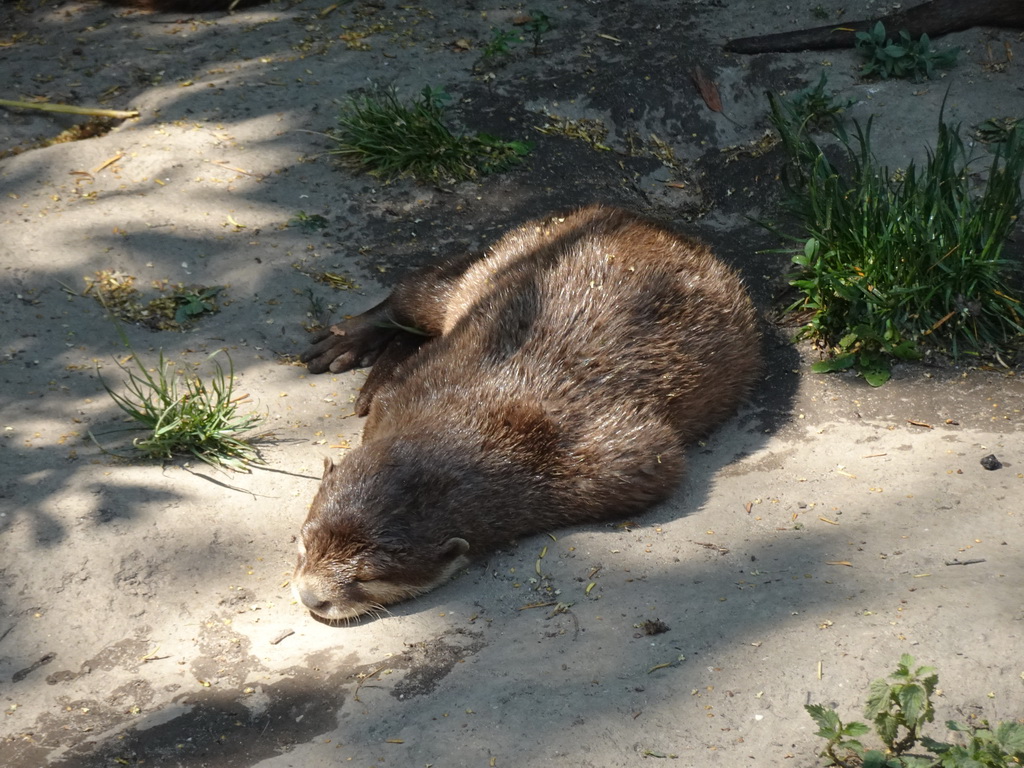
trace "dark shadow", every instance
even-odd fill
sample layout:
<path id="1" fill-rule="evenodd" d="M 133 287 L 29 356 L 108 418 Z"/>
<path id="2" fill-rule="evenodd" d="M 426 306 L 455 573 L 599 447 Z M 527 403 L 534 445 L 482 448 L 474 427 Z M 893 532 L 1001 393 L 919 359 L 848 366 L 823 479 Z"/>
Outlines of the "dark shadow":
<path id="1" fill-rule="evenodd" d="M 513 631 L 504 640 L 499 627 L 518 623 L 515 616 L 501 622 L 448 630 L 431 643 L 415 644 L 399 656 L 368 664 L 357 664 L 343 653 L 309 658 L 307 663 L 276 674 L 277 681 L 260 685 L 260 704 L 254 705 L 240 689 L 200 690 L 177 696 L 175 706 L 136 721 L 114 737 L 95 745 L 86 733 L 67 741 L 69 749 L 51 765 L 85 768 L 112 764 L 161 764 L 169 759 L 182 766 L 248 766 L 342 728 L 341 739 L 349 751 L 376 747 L 407 707 L 422 707 L 439 691 L 455 703 L 470 695 L 473 678 L 461 663 L 501 655 L 510 663 L 534 651 Z M 784 616 L 824 608 L 836 599 L 838 587 L 829 587 L 821 563 L 822 538 L 795 535 L 759 554 L 760 568 L 795 570 L 803 576 L 795 586 L 787 576 L 752 577 L 760 588 L 731 598 L 745 601 L 746 609 L 731 612 L 730 624 L 717 612 L 676 600 L 682 584 L 700 595 L 735 594 L 736 570 L 713 560 L 683 564 L 645 577 L 633 600 L 663 606 L 659 617 L 669 625 L 673 644 L 697 651 L 696 663 L 677 668 L 674 673 L 698 687 L 703 670 L 698 656 L 731 639 L 760 636 Z M 607 657 L 560 656 L 557 652 L 521 666 L 523 677 L 509 677 L 494 686 L 494 694 L 529 696 L 538 703 L 534 722 L 502 722 L 503 729 L 530 728 L 534 736 L 515 757 L 525 761 L 535 748 L 553 743 L 576 715 L 577 707 L 566 702 L 582 694 L 607 664 Z M 621 682 L 639 684 L 650 679 L 646 670 L 665 659 L 639 642 L 623 638 L 622 647 L 613 650 Z M 584 620 L 567 613 L 548 620 L 560 646 L 585 643 L 597 603 L 573 608 Z M 488 577 L 489 567 L 476 566 L 455 583 L 399 611 L 427 611 L 458 596 L 471 602 L 475 581 Z M 450 748 L 443 725 L 436 734 L 418 732 L 413 754 L 433 757 Z M 346 732 L 337 714 L 348 705 L 372 708 L 374 726 Z M 12 765 L 29 766 L 32 758 L 42 760 L 49 750 L 20 745 Z M 476 602 L 482 616 L 501 617 L 500 605 Z M 558 667 L 564 658 L 573 660 L 572 684 Z M 520 561 L 514 553 L 494 556 L 495 564 Z M 384 670 L 407 673 L 396 680 L 379 677 Z M 805 582 L 813 576 L 819 590 L 807 590 Z M 507 673 L 495 668 L 493 675 L 500 679 Z"/>

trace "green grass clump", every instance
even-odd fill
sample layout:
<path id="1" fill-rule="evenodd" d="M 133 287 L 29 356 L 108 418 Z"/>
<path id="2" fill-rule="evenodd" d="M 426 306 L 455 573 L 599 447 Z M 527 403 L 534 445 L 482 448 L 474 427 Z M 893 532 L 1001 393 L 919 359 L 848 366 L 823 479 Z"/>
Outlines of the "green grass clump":
<path id="1" fill-rule="evenodd" d="M 835 711 L 814 703 L 804 708 L 819 727 L 816 735 L 827 741 L 819 756 L 827 759 L 827 765 L 843 768 L 1014 768 L 1024 760 L 1024 722 L 1002 722 L 993 727 L 985 720 L 964 724 L 946 721 L 947 729 L 958 734 L 958 745 L 938 741 L 923 735 L 924 726 L 934 721 L 935 710 L 932 698 L 938 683 L 938 675 L 932 667 L 916 667 L 913 656 L 903 654 L 893 674 L 872 682 L 864 712 L 885 750 L 867 749 L 860 739 L 873 729 L 863 722 L 843 723 Z M 931 754 L 910 754 L 915 749 L 922 749 Z"/>
<path id="2" fill-rule="evenodd" d="M 909 78 L 917 82 L 923 77 L 934 78 L 936 68 L 949 68 L 954 65 L 959 53 L 959 47 L 940 50 L 934 49 L 927 34 L 914 41 L 906 30 L 900 30 L 898 42 L 888 38 L 884 25 L 879 20 L 870 32 L 857 32 L 855 38 L 855 48 L 869 60 L 861 69 L 861 76 Z"/>
<path id="3" fill-rule="evenodd" d="M 818 372 L 854 367 L 874 386 L 889 379 L 890 358 L 917 359 L 926 344 L 956 357 L 964 353 L 998 353 L 1024 330 L 1024 312 L 1007 276 L 1018 267 L 1002 257 L 1004 244 L 1015 226 L 1022 204 L 1021 176 L 1024 171 L 1024 130 L 1014 130 L 995 150 L 983 189 L 976 191 L 970 177 L 968 157 L 957 130 L 940 121 L 936 146 L 922 166 L 911 163 L 903 172 L 879 165 L 871 152 L 870 121 L 864 130 L 858 124 L 852 141 L 836 120 L 834 130 L 842 159 L 833 163 L 811 136 L 793 106 L 770 94 L 771 117 L 791 161 L 786 179 L 788 207 L 803 228 L 802 246 L 793 258 L 798 270 L 791 283 L 803 296 L 788 309 L 810 316 L 802 332 L 831 348 L 835 356 L 814 366 Z"/>
<path id="4" fill-rule="evenodd" d="M 401 104 L 393 89 L 379 89 L 371 94 L 352 98 L 340 114 L 338 129 L 331 134 L 337 145 L 331 152 L 373 173 L 386 177 L 409 175 L 422 182 L 462 181 L 506 169 L 519 162 L 532 148 L 531 142 L 505 141 L 485 133 L 456 136 L 443 123 L 443 102 L 448 95 L 428 87 L 409 105 Z"/>
<path id="5" fill-rule="evenodd" d="M 140 425 L 132 429 L 144 429 L 150 434 L 133 440 L 133 446 L 151 459 L 168 460 L 177 455 L 192 456 L 208 464 L 245 472 L 249 471 L 249 465 L 262 463 L 255 447 L 241 435 L 257 426 L 264 418 L 258 414 L 241 415 L 238 408 L 248 395 L 235 396 L 233 367 L 229 356 L 227 372 L 214 357 L 217 351 L 206 359 L 213 360 L 214 370 L 206 381 L 197 376 L 178 376 L 172 363 L 166 361 L 161 350 L 155 370 L 150 371 L 136 355 L 132 355 L 133 367 L 120 362 L 116 363 L 127 376 L 124 384 L 127 394 L 119 394 L 103 381 L 103 386 L 119 408 Z"/>

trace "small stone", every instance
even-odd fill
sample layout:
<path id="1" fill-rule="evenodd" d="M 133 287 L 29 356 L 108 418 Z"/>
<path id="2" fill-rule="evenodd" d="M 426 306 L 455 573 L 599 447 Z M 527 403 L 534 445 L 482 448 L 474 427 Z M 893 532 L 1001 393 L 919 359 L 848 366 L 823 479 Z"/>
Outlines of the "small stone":
<path id="1" fill-rule="evenodd" d="M 1000 469 L 1003 465 L 994 454 L 989 454 L 981 459 L 980 462 L 984 469 L 991 471 Z"/>

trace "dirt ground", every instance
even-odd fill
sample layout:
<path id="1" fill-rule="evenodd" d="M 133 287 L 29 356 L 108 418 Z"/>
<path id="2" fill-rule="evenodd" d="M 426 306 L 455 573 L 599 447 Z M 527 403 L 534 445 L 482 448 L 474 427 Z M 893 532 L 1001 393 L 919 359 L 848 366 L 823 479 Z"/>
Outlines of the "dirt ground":
<path id="1" fill-rule="evenodd" d="M 28 149 L 0 160 L 1 359 L 0 364 L 0 762 L 8 766 L 632 766 L 660 758 L 694 766 L 813 766 L 820 746 L 803 706 L 818 701 L 856 719 L 870 681 L 889 672 L 904 651 L 940 668 L 939 722 L 973 716 L 1002 720 L 1024 717 L 1024 390 L 1019 369 L 906 365 L 879 391 L 850 375 L 811 375 L 812 354 L 771 323 L 787 280 L 778 240 L 755 222 L 777 215 L 779 149 L 764 150 L 768 89 L 791 90 L 816 82 L 822 68 L 861 122 L 873 115 L 879 155 L 896 166 L 923 155 L 945 98 L 945 118 L 969 129 L 989 117 L 1024 116 L 1024 43 L 1017 32 L 975 29 L 939 41 L 963 47 L 957 67 L 932 82 L 861 81 L 855 51 L 739 56 L 721 52 L 726 39 L 876 15 L 887 7 L 858 0 L 509 3 L 426 0 L 274 3 L 229 15 L 144 14 L 87 3 L 26 0 L 0 4 L 0 97 L 139 110 L 138 116 L 95 138 Z M 744 272 L 767 319 L 768 371 L 752 404 L 693 453 L 689 476 L 672 501 L 625 525 L 569 529 L 521 540 L 475 564 L 448 585 L 376 619 L 331 628 L 310 618 L 289 591 L 296 533 L 316 488 L 324 455 L 342 455 L 361 430 L 351 404 L 364 374 L 313 377 L 294 363 L 317 300 L 337 318 L 378 302 L 401 271 L 454 249 L 479 248 L 527 217 L 595 201 L 621 204 L 692 230 Z M 154 280 L 225 287 L 220 310 L 183 333 L 123 327 L 134 350 L 153 363 L 159 350 L 185 368 L 227 349 L 241 388 L 267 417 L 266 467 L 247 475 L 214 471 L 198 462 L 130 463 L 105 453 L 87 437 L 122 425 L 100 381 L 119 387 L 124 349 L 117 327 L 83 289 L 100 269 L 135 276 L 145 292 Z M 339 102 L 372 83 L 393 84 L 404 98 L 441 86 L 452 96 L 452 121 L 466 129 L 536 142 L 528 161 L 512 172 L 456 185 L 385 184 L 337 165 L 326 153 Z M 40 112 L 0 110 L 0 152 L 52 137 L 72 122 Z M 495 33 L 534 9 L 549 15 L 553 29 L 499 57 L 482 58 Z M 692 82 L 695 65 L 716 81 L 725 110 L 709 111 Z M 346 276 L 355 286 L 338 292 L 310 277 L 324 271 Z M 323 229 L 295 226 L 299 212 L 327 220 Z M 979 461 L 990 453 L 1004 465 L 988 472 Z M 642 625 L 657 620 L 668 630 L 647 636 Z M 605 129 L 597 143 L 570 135 Z"/>

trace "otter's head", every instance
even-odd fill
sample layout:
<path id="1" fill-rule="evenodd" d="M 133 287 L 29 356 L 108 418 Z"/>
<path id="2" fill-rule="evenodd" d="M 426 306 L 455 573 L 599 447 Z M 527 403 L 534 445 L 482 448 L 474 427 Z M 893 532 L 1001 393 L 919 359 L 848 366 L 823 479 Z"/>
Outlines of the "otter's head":
<path id="1" fill-rule="evenodd" d="M 402 477 L 387 478 L 388 469 L 380 466 L 361 466 L 363 455 L 350 455 L 341 466 L 326 458 L 322 482 L 300 534 L 298 544 L 298 561 L 293 580 L 295 596 L 314 614 L 326 620 L 342 620 L 380 611 L 383 607 L 429 591 L 448 580 L 453 573 L 466 564 L 469 545 L 464 538 L 435 534 L 433 528 L 416 510 L 420 506 L 403 497 Z"/>

